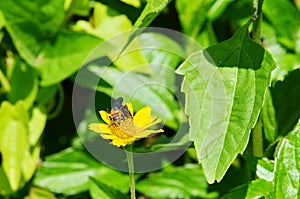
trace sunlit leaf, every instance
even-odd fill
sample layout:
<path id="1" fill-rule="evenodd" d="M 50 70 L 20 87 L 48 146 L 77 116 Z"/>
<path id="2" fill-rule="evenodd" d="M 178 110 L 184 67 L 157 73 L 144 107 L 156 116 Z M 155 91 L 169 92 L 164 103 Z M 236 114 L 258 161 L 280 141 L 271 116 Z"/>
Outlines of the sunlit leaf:
<path id="1" fill-rule="evenodd" d="M 134 25 L 134 28 L 140 28 L 147 27 L 156 17 L 168 4 L 171 1 L 169 0 L 147 0 L 147 3 L 143 11 L 140 15 L 138 19 L 136 21 Z"/>
<path id="2" fill-rule="evenodd" d="M 92 177 L 107 185 L 112 187 L 122 192 L 127 192 L 129 184 L 129 179 L 127 176 L 101 164 L 96 160 L 92 158 L 88 155 L 81 151 L 69 148 L 56 154 L 50 156 L 43 162 L 34 179 L 33 183 L 38 186 L 49 190 L 56 193 L 62 193 L 67 195 L 71 195 L 79 193 L 88 190 L 89 186 L 89 177 Z M 112 179 L 119 179 L 117 180 L 110 180 Z"/>
<path id="3" fill-rule="evenodd" d="M 203 51 L 199 51 L 195 53 L 185 61 L 176 72 L 185 75 L 182 90 L 186 95 L 186 112 L 189 117 L 190 123 L 190 138 L 194 141 L 199 161 L 203 166 L 203 170 L 209 183 L 213 183 L 215 180 L 220 181 L 236 156 L 244 151 L 249 139 L 250 131 L 254 126 L 263 103 L 265 92 L 270 83 L 270 77 L 271 71 L 274 67 L 274 62 L 269 53 L 265 51 L 262 47 L 250 40 L 248 36 L 248 24 L 246 24 L 230 39 L 215 46 L 210 47 Z"/>
<path id="4" fill-rule="evenodd" d="M 300 132 L 300 122 L 299 120 L 296 127 L 293 131 L 289 133 L 287 137 L 283 139 L 280 145 L 277 156 L 275 160 L 275 170 L 274 179 L 275 181 L 273 190 L 273 194 L 274 198 L 299 198 L 300 194 L 299 189 L 300 191 Z"/>

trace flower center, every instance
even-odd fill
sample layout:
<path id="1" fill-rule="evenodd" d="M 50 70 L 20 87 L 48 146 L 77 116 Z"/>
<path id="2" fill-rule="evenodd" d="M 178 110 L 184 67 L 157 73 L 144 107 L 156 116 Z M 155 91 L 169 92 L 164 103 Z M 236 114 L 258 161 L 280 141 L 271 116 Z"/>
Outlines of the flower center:
<path id="1" fill-rule="evenodd" d="M 126 119 L 118 121 L 116 124 L 116 122 L 112 122 L 109 127 L 112 133 L 113 134 L 120 138 L 125 139 L 127 139 L 131 137 L 135 134 L 136 130 L 136 126 L 135 126 L 133 121 L 132 118 L 126 118 Z"/>

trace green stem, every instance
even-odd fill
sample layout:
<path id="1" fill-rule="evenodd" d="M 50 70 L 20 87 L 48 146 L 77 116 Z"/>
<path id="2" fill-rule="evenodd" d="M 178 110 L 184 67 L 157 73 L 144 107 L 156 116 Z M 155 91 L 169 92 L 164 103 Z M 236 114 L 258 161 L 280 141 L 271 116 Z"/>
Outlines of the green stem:
<path id="1" fill-rule="evenodd" d="M 130 151 L 125 150 L 128 164 L 129 172 L 130 181 L 130 185 L 131 199 L 136 199 L 135 192 L 135 186 L 134 169 L 134 165 L 132 149 L 133 145 L 132 143 L 131 145 L 127 147 L 129 150 Z"/>
<path id="2" fill-rule="evenodd" d="M 9 92 L 11 88 L 10 89 L 10 85 L 8 79 L 7 79 L 1 69 L 0 71 L 0 82 L 2 85 L 4 92 Z"/>
<path id="3" fill-rule="evenodd" d="M 253 27 L 252 36 L 254 41 L 259 44 L 261 43 L 261 38 L 262 10 L 263 0 L 253 0 L 253 6 L 254 10 L 253 15 Z M 262 122 L 260 115 L 258 119 L 258 120 L 253 130 L 252 137 L 252 151 L 254 156 L 259 157 L 263 157 L 263 141 Z"/>
<path id="4" fill-rule="evenodd" d="M 261 34 L 262 15 L 262 10 L 263 0 L 253 0 L 253 10 L 254 8 L 253 17 L 253 28 L 252 35 L 253 39 L 256 43 L 260 44 Z"/>

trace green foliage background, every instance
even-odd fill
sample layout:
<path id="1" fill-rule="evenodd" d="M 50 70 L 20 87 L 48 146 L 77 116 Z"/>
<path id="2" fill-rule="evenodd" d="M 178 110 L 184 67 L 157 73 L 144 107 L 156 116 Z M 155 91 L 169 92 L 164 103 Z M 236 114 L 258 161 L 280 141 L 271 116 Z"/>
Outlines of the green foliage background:
<path id="1" fill-rule="evenodd" d="M 118 34 L 138 28 L 151 27 L 162 27 L 179 31 L 198 42 L 205 49 L 196 51 L 187 43 L 179 43 L 166 35 L 148 32 L 141 34 L 142 41 L 132 40 L 132 45 L 142 47 L 152 43 L 158 48 L 170 47 L 177 55 L 159 50 L 147 51 L 140 50 L 117 62 L 105 72 L 110 75 L 102 77 L 105 85 L 96 87 L 99 110 L 109 108 L 113 91 L 120 76 L 136 66 L 148 64 L 168 65 L 172 70 L 165 71 L 160 68 L 151 68 L 147 71 L 135 71 L 124 84 L 119 94 L 127 97 L 126 88 L 154 79 L 162 82 L 170 88 L 170 92 L 151 89 L 145 90 L 143 94 L 132 99 L 137 109 L 155 102 L 164 106 L 166 114 L 166 134 L 145 146 L 142 139 L 137 145 L 137 150 L 149 151 L 164 147 L 175 151 L 190 140 L 192 144 L 183 156 L 169 166 L 158 171 L 138 175 L 136 189 L 140 198 L 300 198 L 300 70 L 300 0 L 264 0 L 262 10 L 262 22 L 251 21 L 255 1 L 192 0 L 122 0 L 52 0 L 48 1 L 36 0 L 5 0 L 0 3 L 0 198 L 23 198 L 32 199 L 55 198 L 129 198 L 129 176 L 106 166 L 96 160 L 84 149 L 74 127 L 71 109 L 72 89 L 77 72 L 90 52 L 100 43 Z M 189 123 L 189 137 L 183 137 L 177 144 L 168 145 L 181 123 Z M 179 81 L 186 100 L 185 108 L 181 108 L 173 93 L 180 92 L 175 86 Z M 88 129 L 90 111 L 87 110 L 79 133 L 91 133 Z M 256 34 L 255 23 L 261 24 L 261 41 L 250 39 Z M 105 69 L 100 67 L 91 67 L 90 72 L 97 76 Z M 94 90 L 96 86 L 78 82 L 85 90 Z M 218 107 L 223 107 L 222 118 L 215 116 Z M 180 121 L 180 115 L 183 111 L 188 116 L 186 121 Z M 121 50 L 127 43 L 119 43 Z M 220 84 L 224 93 L 218 93 Z M 186 55 L 186 60 L 178 55 Z M 110 54 L 102 54 L 110 58 Z"/>

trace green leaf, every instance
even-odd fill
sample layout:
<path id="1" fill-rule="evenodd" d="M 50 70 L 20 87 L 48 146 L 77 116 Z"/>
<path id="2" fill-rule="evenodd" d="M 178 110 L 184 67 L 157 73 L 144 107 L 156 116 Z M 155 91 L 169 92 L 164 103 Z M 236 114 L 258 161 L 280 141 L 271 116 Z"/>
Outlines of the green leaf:
<path id="1" fill-rule="evenodd" d="M 43 50 L 40 58 L 42 63 L 38 64 L 38 69 L 40 72 L 42 78 L 41 83 L 42 86 L 47 86 L 58 83 L 71 75 L 77 71 L 83 62 L 86 57 L 101 40 L 91 35 L 85 33 L 75 32 L 61 31 L 58 35 L 56 39 L 53 44 L 47 44 Z"/>
<path id="2" fill-rule="evenodd" d="M 114 170 L 104 166 L 97 161 L 81 151 L 69 148 L 56 154 L 50 156 L 46 158 L 46 161 L 44 161 L 36 174 L 33 183 L 35 185 L 44 188 L 56 193 L 62 193 L 67 195 L 71 195 L 79 193 L 88 190 L 89 186 L 89 177 L 91 176 L 96 179 L 107 185 L 112 187 L 122 192 L 127 192 L 129 185 L 129 178 L 125 175 Z M 117 180 L 111 180 L 113 179 L 119 179 Z"/>
<path id="3" fill-rule="evenodd" d="M 38 81 L 34 70 L 25 63 L 18 59 L 15 59 L 15 64 L 11 67 L 10 68 L 10 73 L 9 77 L 11 89 L 7 96 L 9 100 L 13 103 L 15 103 L 20 100 L 24 100 L 25 104 L 26 104 L 27 108 L 30 108 L 35 100 L 37 95 L 38 89 Z"/>
<path id="4" fill-rule="evenodd" d="M 41 189 L 36 187 L 31 187 L 30 190 L 29 195 L 24 198 L 27 199 L 56 199 L 55 195 L 52 193 L 46 190 Z"/>
<path id="5" fill-rule="evenodd" d="M 276 117 L 275 111 L 271 94 L 270 89 L 267 89 L 264 105 L 262 108 L 261 117 L 262 118 L 264 134 L 267 141 L 272 142 L 277 138 L 278 133 Z"/>
<path id="6" fill-rule="evenodd" d="M 140 28 L 147 27 L 156 17 L 168 4 L 171 0 L 147 0 L 147 3 L 143 11 L 140 15 L 138 19 L 136 21 L 134 25 L 134 28 Z"/>
<path id="7" fill-rule="evenodd" d="M 37 0 L 33 1 L 29 0 L 25 0 L 21 2 L 17 0 L 13 0 L 9 1 L 0 1 L 0 8 L 5 16 L 6 24 L 5 26 L 16 48 L 23 59 L 29 64 L 34 65 L 40 51 L 45 41 L 45 38 L 49 38 L 49 34 L 51 37 L 57 31 L 61 24 L 64 18 L 64 0 L 40 1 Z"/>
<path id="8" fill-rule="evenodd" d="M 14 106 L 5 101 L 1 105 L 1 112 L 4 112 L 4 115 L 1 115 L 0 125 L 2 130 L 2 134 L 0 137 L 1 138 L 0 143 L 0 149 L 2 156 L 2 166 L 10 184 L 11 189 L 14 191 L 18 190 L 19 187 L 22 186 L 22 163 L 24 159 L 24 153 L 29 150 L 28 136 L 27 131 L 27 124 L 23 120 L 23 115 L 27 113 L 23 102 L 19 102 Z M 1 123 L 5 121 L 7 123 Z"/>
<path id="9" fill-rule="evenodd" d="M 36 145 L 39 139 L 43 132 L 44 128 L 46 124 L 47 117 L 45 113 L 43 113 L 41 109 L 36 107 L 35 106 L 32 110 L 32 114 L 31 118 L 29 122 L 29 141 L 32 146 Z"/>
<path id="10" fill-rule="evenodd" d="M 149 175 L 146 179 L 139 181 L 136 186 L 136 190 L 144 194 L 148 197 L 153 198 L 194 198 L 198 197 L 205 198 L 213 198 L 217 197 L 217 193 L 213 192 L 209 193 L 208 190 L 208 185 L 205 180 L 203 173 L 200 167 L 195 165 L 188 164 L 183 167 L 178 167 L 170 168 L 168 167 L 162 171 L 158 173 L 154 173 Z"/>
<path id="11" fill-rule="evenodd" d="M 284 81 L 280 82 L 277 82 L 271 90 L 272 95 L 273 99 L 273 103 L 275 110 L 276 118 L 278 126 L 278 134 L 284 136 L 293 129 L 297 122 L 300 116 L 300 80 L 299 82 L 300 76 L 300 70 L 298 69 L 293 71 L 286 77 Z"/>
<path id="12" fill-rule="evenodd" d="M 275 159 L 275 170 L 274 179 L 275 181 L 273 189 L 273 194 L 274 198 L 300 198 L 300 166 L 299 168 L 300 162 L 300 120 L 297 125 L 293 131 L 289 133 L 287 137 L 283 139 L 280 145 L 277 156 Z"/>
<path id="13" fill-rule="evenodd" d="M 265 0 L 263 6 L 263 12 L 267 19 L 267 20 L 271 22 L 276 30 L 278 39 L 282 44 L 291 49 L 295 49 L 296 42 L 294 41 L 297 41 L 297 34 L 299 34 L 300 30 L 300 16 L 299 12 L 295 6 L 291 2 L 284 0 Z M 286 13 L 284 14 L 281 13 Z"/>
<path id="14" fill-rule="evenodd" d="M 10 186 L 9 181 L 1 165 L 0 168 L 0 180 L 1 178 L 0 185 L 0 195 L 10 195 L 8 194 L 12 193 L 11 187 Z"/>
<path id="15" fill-rule="evenodd" d="M 205 16 L 206 16 L 208 10 L 211 8 L 215 1 L 213 0 L 199 0 L 192 3 L 190 1 L 186 0 L 177 0 L 176 3 L 176 9 L 178 12 L 179 17 L 181 24 L 183 28 L 183 32 L 188 35 L 193 37 L 195 39 L 200 30 L 203 26 L 206 20 Z"/>
<path id="16" fill-rule="evenodd" d="M 173 93 L 161 86 L 157 86 L 157 82 L 151 79 L 144 75 L 128 71 L 129 72 L 124 72 L 112 67 L 103 67 L 95 66 L 91 65 L 89 69 L 96 74 L 115 89 L 112 97 L 117 97 L 122 96 L 126 100 L 130 99 L 130 102 L 134 105 L 134 109 L 138 110 L 147 105 L 159 105 L 160 110 L 156 110 L 155 114 L 162 119 L 166 119 L 166 124 L 172 128 L 176 129 L 178 125 L 179 107 L 177 103 L 173 98 Z M 98 87 L 99 91 L 105 92 L 107 88 Z M 113 93 L 106 93 L 111 96 Z"/>
<path id="17" fill-rule="evenodd" d="M 199 162 L 203 164 L 203 170 L 209 183 L 213 183 L 215 180 L 220 181 L 231 164 L 238 154 L 243 152 L 246 148 L 251 130 L 254 126 L 263 103 L 265 93 L 270 81 L 270 77 L 271 71 L 274 67 L 274 62 L 270 54 L 248 37 L 248 24 L 246 24 L 230 39 L 215 46 L 210 47 L 204 51 L 199 51 L 190 56 L 180 67 L 176 72 L 185 76 L 182 86 L 182 90 L 186 95 L 186 107 L 185 112 L 189 116 L 190 124 L 190 139 L 194 141 Z"/>
<path id="18" fill-rule="evenodd" d="M 159 84 L 165 85 L 168 88 L 173 92 L 175 92 L 175 77 L 174 73 L 175 69 L 179 64 L 182 60 L 182 56 L 184 56 L 183 50 L 181 46 L 173 40 L 164 35 L 159 33 L 150 32 L 148 33 L 144 33 L 140 35 L 140 39 L 143 53 L 148 61 L 148 63 L 151 63 L 151 68 L 152 70 L 150 75 L 152 80 Z"/>
<path id="19" fill-rule="evenodd" d="M 248 184 L 237 187 L 232 190 L 227 194 L 226 194 L 221 198 L 224 199 L 241 198 L 245 199 L 262 198 L 271 198 L 270 195 L 271 195 L 272 187 L 272 182 L 266 181 L 262 179 L 258 179 L 252 181 Z"/>
<path id="20" fill-rule="evenodd" d="M 274 178 L 274 161 L 272 160 L 264 159 L 260 159 L 256 157 L 252 156 L 248 156 L 247 158 L 247 162 L 248 162 L 250 166 L 252 171 L 260 178 L 265 180 L 268 181 L 272 182 Z"/>
<path id="21" fill-rule="evenodd" d="M 117 190 L 101 182 L 100 182 L 95 179 L 91 177 L 89 183 L 89 188 L 90 194 L 93 199 L 97 199 L 99 198 L 103 199 L 120 198 L 124 199 L 129 198 L 127 194 L 124 194 Z"/>

